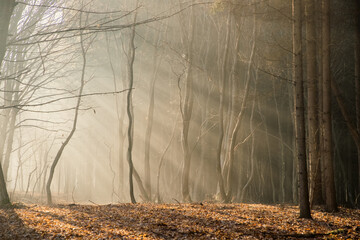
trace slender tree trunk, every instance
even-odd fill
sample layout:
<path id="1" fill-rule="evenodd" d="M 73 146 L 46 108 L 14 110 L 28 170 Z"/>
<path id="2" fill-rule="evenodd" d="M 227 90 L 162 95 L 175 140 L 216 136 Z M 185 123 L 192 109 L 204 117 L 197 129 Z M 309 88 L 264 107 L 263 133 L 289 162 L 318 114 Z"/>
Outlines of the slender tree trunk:
<path id="1" fill-rule="evenodd" d="M 300 218 L 311 218 L 309 199 L 308 184 L 307 165 L 306 156 L 305 133 L 304 95 L 303 78 L 302 53 L 302 13 L 301 8 L 302 4 L 301 0 L 292 0 L 293 28 L 293 79 L 295 83 L 295 111 L 296 113 L 295 122 L 297 150 L 297 156 L 299 176 L 299 196 L 300 214 Z"/>
<path id="2" fill-rule="evenodd" d="M 316 43 L 315 7 L 315 0 L 305 0 L 306 30 L 306 55 L 307 87 L 308 99 L 307 103 L 308 131 L 308 148 L 310 172 L 310 200 L 311 204 L 320 204 L 321 202 L 321 182 L 317 181 L 321 173 L 319 167 L 319 134 L 318 111 L 318 106 L 317 75 Z"/>
<path id="3" fill-rule="evenodd" d="M 134 43 L 136 31 L 135 24 L 132 28 L 129 43 L 129 49 L 127 57 L 128 57 L 127 70 L 127 75 L 129 86 L 129 90 L 127 96 L 127 106 L 128 124 L 129 124 L 127 133 L 128 137 L 128 143 L 127 158 L 129 166 L 129 184 L 130 198 L 132 203 L 137 203 L 134 195 L 133 176 L 134 169 L 132 155 L 133 142 L 134 120 L 133 113 L 132 96 L 132 92 L 134 80 L 134 72 L 133 68 L 135 57 L 135 43 Z M 136 22 L 137 15 L 135 12 L 134 22 Z"/>
<path id="4" fill-rule="evenodd" d="M 357 132 L 360 133 L 360 0 L 356 0 L 356 4 L 355 33 L 355 49 L 354 47 L 355 55 L 355 81 L 356 101 L 356 120 Z M 358 154 L 358 193 L 360 197 L 360 149 L 358 146 L 357 150 Z"/>
<path id="5" fill-rule="evenodd" d="M 124 150 L 125 134 L 123 131 L 124 119 L 125 113 L 124 115 L 125 108 L 123 107 L 122 106 L 120 111 L 120 103 L 119 96 L 116 96 L 115 100 L 117 120 L 118 140 L 119 140 L 118 147 L 118 175 L 119 173 L 118 182 L 118 197 L 123 196 L 123 188 L 124 184 L 123 180 L 124 172 Z M 114 88 L 115 92 L 119 91 L 118 90 L 117 81 L 117 74 L 115 70 L 111 56 L 111 54 L 110 43 L 108 34 L 106 34 L 107 46 L 107 51 L 109 59 L 110 66 L 112 71 Z M 125 102 L 125 95 L 121 95 L 122 101 L 122 103 Z M 120 52 L 120 50 L 117 44 L 115 44 L 117 52 Z M 116 39 L 116 35 L 114 33 L 114 38 L 117 43 L 118 39 Z M 122 85 L 124 89 L 125 87 L 124 81 Z"/>
<path id="6" fill-rule="evenodd" d="M 250 54 L 248 62 L 245 82 L 244 97 L 243 97 L 239 114 L 237 116 L 233 131 L 231 133 L 230 139 L 229 168 L 232 170 L 235 156 L 235 148 L 237 140 L 237 136 L 240 129 L 242 125 L 242 121 L 245 114 L 245 110 L 248 100 L 250 90 L 251 71 L 253 67 L 253 64 L 256 46 L 256 31 L 257 23 L 256 19 L 255 8 L 256 4 L 254 4 L 254 9 L 252 35 L 251 47 Z M 231 201 L 233 188 L 230 180 L 229 185 L 227 190 L 226 201 Z M 232 172 L 231 170 L 228 179 L 232 179 Z"/>
<path id="7" fill-rule="evenodd" d="M 78 119 L 78 114 L 81 101 L 81 98 L 83 90 L 85 83 L 86 58 L 86 50 L 84 46 L 83 37 L 82 33 L 81 31 L 80 38 L 80 43 L 81 45 L 83 62 L 81 78 L 81 82 L 77 100 L 76 108 L 75 109 L 74 120 L 71 132 L 69 134 L 66 139 L 62 144 L 55 157 L 50 169 L 50 171 L 48 179 L 46 186 L 47 198 L 47 202 L 50 206 L 52 204 L 51 185 L 55 170 L 56 167 L 58 163 L 65 148 L 70 141 L 74 133 L 75 133 Z"/>
<path id="8" fill-rule="evenodd" d="M 266 136 L 266 145 L 268 164 L 268 169 L 264 168 L 266 169 L 266 173 L 270 179 L 271 191 L 271 199 L 272 203 L 275 203 L 276 201 L 275 182 L 274 184 L 273 169 L 272 156 L 271 152 L 269 135 L 268 126 L 264 114 L 261 114 L 262 121 L 264 125 L 264 129 Z M 263 106 L 259 100 L 259 112 L 262 112 L 264 107 Z"/>
<path id="9" fill-rule="evenodd" d="M 221 73 L 219 85 L 219 120 L 218 127 L 219 125 L 218 140 L 216 154 L 216 169 L 221 200 L 224 201 L 227 199 L 225 189 L 225 184 L 222 172 L 222 168 L 221 166 L 223 161 L 222 157 L 224 138 L 225 133 L 224 130 L 224 108 L 225 104 L 224 102 L 225 96 L 226 76 L 226 72 L 229 49 L 231 26 L 231 14 L 229 10 L 227 17 L 226 28 L 226 34 L 223 59 L 221 70 Z M 232 170 L 229 168 L 230 172 Z"/>
<path id="10" fill-rule="evenodd" d="M 320 172 L 319 180 L 321 183 L 321 196 L 323 203 L 326 198 L 325 187 L 325 182 L 324 159 L 323 160 L 324 153 L 324 144 L 323 131 L 324 131 L 322 122 L 323 116 L 323 78 L 322 74 L 323 70 L 322 71 L 323 66 L 322 61 L 322 8 L 322 1 L 316 1 L 316 8 L 317 16 L 316 20 L 317 34 L 317 47 L 318 67 L 317 71 L 319 80 L 318 83 L 318 99 L 319 99 L 318 103 L 319 111 L 318 109 L 319 129 L 319 155 L 320 159 L 318 167 Z"/>
<path id="11" fill-rule="evenodd" d="M 5 56 L 6 48 L 8 33 L 9 25 L 12 13 L 15 6 L 15 0 L 1 0 L 0 3 L 0 77 L 2 76 L 1 72 L 3 60 L 4 56 Z M 1 160 L 0 162 L 0 205 L 3 205 L 10 204 L 10 201 L 9 196 L 7 191 L 6 182 L 3 170 Z M 5 136 L 0 136 L 0 137 L 4 137 Z"/>
<path id="12" fill-rule="evenodd" d="M 324 157 L 323 155 L 325 169 L 326 199 L 326 210 L 330 212 L 337 211 L 337 207 L 336 198 L 334 177 L 333 156 L 332 128 L 331 107 L 331 90 L 330 67 L 330 0 L 322 0 L 322 46 L 323 84 L 323 117 L 322 121 L 323 125 Z"/>
<path id="13" fill-rule="evenodd" d="M 189 179 L 190 171 L 191 155 L 191 151 L 189 147 L 189 134 L 190 122 L 192 113 L 193 105 L 192 79 L 192 67 L 190 62 L 188 66 L 188 72 L 186 78 L 185 89 L 185 95 L 183 117 L 182 143 L 184 155 L 184 162 L 182 174 L 182 194 L 184 202 L 191 202 L 189 190 Z"/>
<path id="14" fill-rule="evenodd" d="M 246 183 L 243 187 L 241 193 L 240 202 L 243 202 L 245 194 L 247 190 L 253 179 L 254 175 L 255 155 L 254 157 L 255 141 L 255 137 L 256 135 L 254 131 L 253 122 L 255 106 L 256 98 L 254 98 L 252 104 L 252 108 L 250 118 L 250 131 L 252 135 L 251 138 L 251 143 L 250 162 L 250 173 L 249 178 L 248 178 Z M 257 73 L 259 72 L 256 72 L 255 83 L 254 95 L 256 96 L 257 86 Z"/>
<path id="15" fill-rule="evenodd" d="M 152 78 L 150 83 L 149 104 L 148 112 L 147 117 L 147 124 L 145 136 L 145 148 L 144 161 L 145 189 L 147 193 L 147 194 L 150 198 L 149 200 L 151 200 L 151 180 L 150 161 L 150 156 L 151 138 L 153 122 L 154 115 L 155 95 L 155 86 L 157 78 L 158 71 L 160 66 L 161 60 L 158 60 L 158 50 L 160 38 L 160 33 L 159 31 L 157 38 L 154 42 L 154 51 L 153 62 L 154 66 Z"/>
<path id="16" fill-rule="evenodd" d="M 281 122 L 281 117 L 276 92 L 276 88 L 275 79 L 272 79 L 273 92 L 273 96 L 275 105 L 275 109 L 277 117 L 278 132 L 281 143 L 280 146 L 280 151 L 281 171 L 280 178 L 281 198 L 281 202 L 284 203 L 285 201 L 286 194 L 285 187 L 286 167 L 284 147 L 283 141 L 284 142 L 282 125 Z"/>
<path id="17" fill-rule="evenodd" d="M 168 143 L 163 152 L 160 159 L 158 167 L 157 175 L 156 192 L 156 198 L 158 203 L 161 203 L 160 190 L 160 178 L 161 168 L 165 160 L 165 156 L 167 152 L 170 147 L 175 135 L 178 118 L 177 116 L 176 119 L 172 132 L 171 136 Z"/>
<path id="18" fill-rule="evenodd" d="M 184 102 L 182 105 L 182 111 L 181 109 L 183 123 L 182 134 L 183 159 L 182 180 L 182 195 L 183 201 L 188 202 L 192 201 L 190 196 L 189 185 L 190 170 L 191 158 L 191 150 L 189 146 L 189 137 L 190 121 L 192 116 L 193 108 L 194 95 L 193 90 L 193 54 L 193 46 L 195 31 L 195 14 L 191 6 L 190 14 L 190 18 L 188 30 L 189 33 L 187 37 L 187 69 L 185 79 L 185 91 Z"/>

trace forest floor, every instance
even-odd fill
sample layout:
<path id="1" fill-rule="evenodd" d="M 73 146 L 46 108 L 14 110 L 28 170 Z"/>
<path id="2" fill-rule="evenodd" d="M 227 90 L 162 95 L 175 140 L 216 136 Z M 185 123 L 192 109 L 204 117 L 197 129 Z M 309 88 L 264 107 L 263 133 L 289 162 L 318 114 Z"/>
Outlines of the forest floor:
<path id="1" fill-rule="evenodd" d="M 286 205 L 238 204 L 226 204 L 198 203 L 196 204 L 127 204 L 93 205 L 64 204 L 51 206 L 28 204 L 16 204 L 12 207 L 0 209 L 0 239 L 360 239 L 360 210 L 342 208 L 336 213 L 326 213 L 319 208 L 312 211 L 313 220 L 298 219 L 298 207 Z"/>

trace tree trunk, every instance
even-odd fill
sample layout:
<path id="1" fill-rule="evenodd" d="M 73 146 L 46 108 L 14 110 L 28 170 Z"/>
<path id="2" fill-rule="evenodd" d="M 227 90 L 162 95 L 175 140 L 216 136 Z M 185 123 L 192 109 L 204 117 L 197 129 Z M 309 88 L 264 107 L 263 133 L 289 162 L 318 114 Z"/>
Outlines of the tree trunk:
<path id="1" fill-rule="evenodd" d="M 189 23 L 188 33 L 187 40 L 187 48 L 186 52 L 187 62 L 187 69 L 185 79 L 185 91 L 184 102 L 181 110 L 183 123 L 182 134 L 183 159 L 182 180 L 182 195 L 183 201 L 188 202 L 192 201 L 190 196 L 189 185 L 190 170 L 191 158 L 191 151 L 189 145 L 189 137 L 190 121 L 192 116 L 194 96 L 193 89 L 193 46 L 195 31 L 195 14 L 191 6 L 190 15 L 191 19 Z"/>
<path id="2" fill-rule="evenodd" d="M 7 181 L 8 177 L 8 172 L 10 164 L 10 158 L 12 151 L 15 128 L 15 123 L 19 109 L 12 109 L 11 113 L 11 117 L 9 129 L 9 135 L 7 139 L 7 145 L 5 153 L 4 163 L 4 167 L 3 172 L 4 170 L 4 176 Z"/>
<path id="3" fill-rule="evenodd" d="M 175 135 L 178 118 L 177 116 L 175 122 L 175 123 L 173 128 L 171 136 L 168 143 L 163 152 L 160 158 L 158 168 L 157 174 L 156 191 L 156 195 L 157 203 L 161 203 L 162 202 L 160 194 L 160 178 L 161 168 L 164 162 L 165 158 L 165 156 L 167 152 L 170 147 Z"/>
<path id="4" fill-rule="evenodd" d="M 321 204 L 321 182 L 317 181 L 321 176 L 321 172 L 319 168 L 319 163 L 320 159 L 319 154 L 319 134 L 318 111 L 318 106 L 317 75 L 316 43 L 315 8 L 315 4 L 314 0 L 306 0 L 305 3 L 306 27 L 306 55 L 307 87 L 308 99 L 307 103 L 308 131 L 308 148 L 310 172 L 310 200 L 311 204 Z"/>
<path id="5" fill-rule="evenodd" d="M 235 124 L 232 132 L 231 133 L 230 140 L 229 168 L 232 169 L 235 156 L 235 149 L 237 138 L 238 133 L 241 128 L 243 118 L 245 114 L 245 110 L 247 103 L 250 90 L 251 71 L 253 67 L 253 62 L 255 53 L 256 45 L 256 29 L 257 25 L 255 9 L 254 10 L 253 17 L 252 39 L 251 46 L 250 54 L 248 62 L 245 82 L 244 97 L 243 97 L 239 114 L 237 116 Z M 232 184 L 230 180 L 229 183 L 226 199 L 228 201 L 230 201 L 232 197 Z M 232 179 L 232 172 L 231 170 L 228 179 Z M 256 4 L 255 3 L 253 8 L 256 8 Z"/>
<path id="6" fill-rule="evenodd" d="M 130 198 L 132 203 L 136 203 L 136 200 L 134 194 L 133 177 L 133 173 L 134 169 L 132 156 L 133 140 L 134 122 L 133 113 L 132 96 L 132 92 L 134 80 L 134 72 L 133 68 L 135 57 L 135 46 L 134 41 L 136 32 L 135 31 L 135 24 L 132 28 L 129 43 L 127 68 L 127 75 L 129 86 L 129 90 L 127 96 L 127 106 L 128 124 L 129 124 L 127 132 L 128 138 L 128 143 L 127 158 L 129 166 L 129 186 Z M 137 16 L 135 12 L 134 21 L 135 23 Z"/>
<path id="7" fill-rule="evenodd" d="M 275 80 L 273 77 L 272 81 L 273 91 L 273 96 L 275 105 L 275 109 L 277 118 L 277 126 L 278 130 L 279 138 L 281 142 L 280 147 L 280 154 L 281 170 L 280 178 L 281 198 L 281 202 L 284 203 L 285 201 L 286 196 L 285 185 L 286 171 L 285 152 L 284 146 L 283 141 L 284 143 L 283 131 L 281 121 L 281 117 L 279 109 L 278 102 L 276 94 L 276 89 Z"/>
<path id="8" fill-rule="evenodd" d="M 224 130 L 224 107 L 225 105 L 224 100 L 225 96 L 226 76 L 226 71 L 229 49 L 231 26 L 230 21 L 231 17 L 230 10 L 227 15 L 226 30 L 226 34 L 223 59 L 220 78 L 219 87 L 219 117 L 218 122 L 219 120 L 218 127 L 219 125 L 218 140 L 216 150 L 216 169 L 221 200 L 224 201 L 227 199 L 225 189 L 225 184 L 222 172 L 222 168 L 221 166 L 223 161 L 222 157 L 224 138 L 225 133 Z M 231 171 L 231 168 L 228 169 Z"/>
<path id="9" fill-rule="evenodd" d="M 4 56 L 5 56 L 8 33 L 9 26 L 12 13 L 15 6 L 15 0 L 1 0 L 0 3 L 0 69 L 1 69 Z"/>
<path id="10" fill-rule="evenodd" d="M 337 211 L 337 207 L 336 198 L 334 178 L 333 159 L 332 127 L 331 108 L 331 90 L 330 67 L 330 0 L 322 0 L 322 46 L 323 84 L 323 117 L 322 122 L 323 126 L 323 131 L 324 157 L 323 155 L 325 169 L 326 199 L 326 210 L 330 212 Z"/>
<path id="11" fill-rule="evenodd" d="M 6 46 L 8 34 L 9 25 L 12 13 L 15 6 L 15 0 L 1 0 L 0 3 L 0 77 L 2 77 L 1 71 L 3 63 L 3 59 L 5 55 L 6 50 Z M 6 182 L 5 177 L 3 173 L 3 170 L 1 160 L 0 163 L 0 205 L 3 205 L 10 204 L 10 201 L 6 186 Z"/>
<path id="12" fill-rule="evenodd" d="M 251 143 L 250 162 L 250 174 L 245 185 L 244 185 L 242 189 L 240 198 L 240 202 L 243 202 L 245 195 L 246 192 L 249 186 L 253 180 L 254 174 L 255 157 L 254 155 L 255 143 L 256 145 L 255 138 L 256 134 L 255 134 L 253 125 L 254 117 L 255 104 L 257 99 L 256 100 L 256 97 L 253 100 L 252 104 L 252 108 L 250 116 L 250 121 L 249 126 L 250 124 L 251 139 Z M 256 72 L 255 83 L 254 95 L 256 96 L 257 87 L 257 78 L 258 72 Z"/>
<path id="13" fill-rule="evenodd" d="M 81 45 L 83 62 L 81 78 L 81 83 L 78 95 L 76 107 L 75 109 L 74 120 L 71 132 L 70 133 L 62 144 L 55 157 L 50 169 L 49 177 L 46 186 L 47 198 L 47 202 L 50 206 L 52 204 L 51 185 L 55 170 L 56 167 L 65 148 L 70 141 L 74 133 L 75 133 L 78 119 L 78 114 L 81 101 L 81 98 L 83 90 L 85 84 L 85 80 L 86 58 L 86 51 L 84 45 L 82 32 L 81 31 L 80 38 L 80 43 Z"/>
<path id="14" fill-rule="evenodd" d="M 355 27 L 356 25 L 355 36 L 355 67 L 355 80 L 356 102 L 356 121 L 357 131 L 359 134 L 360 130 L 360 0 L 356 0 L 356 17 L 355 22 L 356 20 Z M 360 196 L 360 147 L 357 147 L 358 159 L 358 193 Z"/>
<path id="15" fill-rule="evenodd" d="M 301 0 L 292 0 L 293 28 L 293 79 L 295 83 L 295 110 L 296 114 L 295 121 L 296 138 L 297 154 L 298 168 L 299 174 L 299 196 L 300 214 L 300 218 L 311 218 L 309 199 L 308 184 L 307 167 L 306 156 L 305 133 L 304 95 L 303 84 L 303 77 L 302 54 L 302 20 L 301 22 L 302 14 L 301 7 L 302 5 Z"/>
<path id="16" fill-rule="evenodd" d="M 153 67 L 153 72 L 151 82 L 150 81 L 149 105 L 147 117 L 147 124 L 145 136 L 145 146 L 144 163 L 145 189 L 150 199 L 148 200 L 151 200 L 151 189 L 150 158 L 151 136 L 152 132 L 153 120 L 154 116 L 155 88 L 158 72 L 161 62 L 161 60 L 158 60 L 158 50 L 160 38 L 160 33 L 159 31 L 157 38 L 154 42 L 154 46 Z"/>

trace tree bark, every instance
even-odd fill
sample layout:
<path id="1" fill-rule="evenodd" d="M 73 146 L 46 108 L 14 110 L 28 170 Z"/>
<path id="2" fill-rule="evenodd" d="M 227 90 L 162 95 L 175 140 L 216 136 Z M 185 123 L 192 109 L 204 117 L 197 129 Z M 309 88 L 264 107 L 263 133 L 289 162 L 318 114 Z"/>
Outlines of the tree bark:
<path id="1" fill-rule="evenodd" d="M 323 135 L 324 153 L 323 159 L 324 159 L 326 191 L 326 210 L 330 212 L 337 211 L 337 207 L 336 198 L 334 177 L 333 156 L 332 129 L 331 106 L 331 90 L 330 67 L 330 0 L 323 0 L 322 3 L 322 59 L 323 71 L 322 75 L 323 77 L 323 117 L 322 122 L 323 126 Z"/>
<path id="2" fill-rule="evenodd" d="M 1 71 L 2 67 L 3 59 L 5 55 L 7 42 L 8 33 L 9 25 L 12 13 L 15 6 L 15 0 L 1 0 L 0 3 L 0 77 L 2 76 Z M 10 204 L 10 201 L 9 196 L 7 190 L 5 177 L 3 173 L 3 170 L 1 160 L 0 163 L 0 205 L 5 205 Z"/>
<path id="3" fill-rule="evenodd" d="M 1 69 L 4 56 L 5 56 L 8 33 L 9 26 L 12 13 L 15 6 L 15 0 L 1 0 L 0 3 L 0 69 Z"/>
<path id="4" fill-rule="evenodd" d="M 133 176 L 134 169 L 132 156 L 133 140 L 134 122 L 133 113 L 132 96 L 132 92 L 134 80 L 134 72 L 133 68 L 135 57 L 135 45 L 134 41 L 136 32 L 135 31 L 135 25 L 131 28 L 131 33 L 129 43 L 129 48 L 127 58 L 128 56 L 127 69 L 127 75 L 129 86 L 129 90 L 127 96 L 127 108 L 128 124 L 129 124 L 127 132 L 128 138 L 128 144 L 127 157 L 129 168 L 129 188 L 130 198 L 132 203 L 137 203 L 134 195 Z M 137 16 L 135 12 L 134 21 L 135 23 Z"/>
<path id="5" fill-rule="evenodd" d="M 360 0 L 356 0 L 356 7 L 355 28 L 355 49 L 354 47 L 355 55 L 355 81 L 356 101 L 356 121 L 357 131 L 359 134 L 360 130 Z M 360 147 L 357 147 L 358 159 L 358 193 L 360 196 Z"/>
<path id="6" fill-rule="evenodd" d="M 293 77 L 295 84 L 295 121 L 296 138 L 297 154 L 298 168 L 299 174 L 299 196 L 300 214 L 300 218 L 311 218 L 309 199 L 308 185 L 307 166 L 306 156 L 305 133 L 304 97 L 302 55 L 302 10 L 301 12 L 302 0 L 292 0 L 293 28 Z"/>
<path id="7" fill-rule="evenodd" d="M 319 160 L 320 162 L 319 151 L 319 134 L 318 111 L 318 106 L 317 75 L 316 43 L 315 8 L 315 0 L 306 0 L 305 3 L 306 27 L 306 55 L 307 87 L 308 98 L 307 102 L 308 140 L 308 148 L 310 172 L 309 176 L 310 178 L 310 200 L 311 204 L 322 204 L 321 185 L 321 181 L 319 181 L 319 175 L 321 180 L 321 174 Z"/>

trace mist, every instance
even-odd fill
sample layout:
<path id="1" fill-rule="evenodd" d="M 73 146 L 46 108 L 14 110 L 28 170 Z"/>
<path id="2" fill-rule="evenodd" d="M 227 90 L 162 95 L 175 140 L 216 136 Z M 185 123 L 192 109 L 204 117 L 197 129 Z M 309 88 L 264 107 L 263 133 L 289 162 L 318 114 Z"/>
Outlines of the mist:
<path id="1" fill-rule="evenodd" d="M 1 67 L 1 81 L 0 150 L 2 167 L 11 201 L 47 202 L 46 184 L 51 186 L 52 201 L 56 202 L 101 204 L 127 202 L 154 202 L 158 203 L 203 202 L 293 203 L 299 202 L 297 155 L 295 128 L 295 102 L 293 70 L 292 4 L 287 1 L 162 1 L 158 0 L 136 1 L 104 1 L 92 0 L 76 1 L 45 0 L 19 2 L 12 13 L 5 55 Z M 339 86 L 350 119 L 356 125 L 358 110 L 353 106 L 358 93 L 353 88 L 355 67 L 354 36 L 358 30 L 355 25 L 355 1 L 334 1 L 331 14 L 331 36 L 333 45 L 331 53 L 331 69 L 333 77 Z M 340 109 L 333 95 L 332 110 L 332 132 L 334 177 L 337 201 L 345 205 L 356 206 L 359 192 L 359 164 L 356 144 Z M 326 181 L 320 172 L 322 156 L 311 160 L 311 130 L 306 128 L 310 198 L 324 194 L 315 181 Z M 305 68 L 311 64 L 304 60 L 304 89 L 308 86 L 308 73 Z M 320 19 L 317 5 L 314 19 L 318 28 Z M 48 184 L 51 166 L 55 166 L 53 180 Z M 303 59 L 308 48 L 304 37 Z M 315 57 L 317 67 L 321 65 L 321 57 Z M 56 166 L 52 164 L 63 147 Z M 317 115 L 319 122 L 318 132 L 321 127 L 321 116 Z M 306 96 L 305 105 L 310 102 Z"/>

